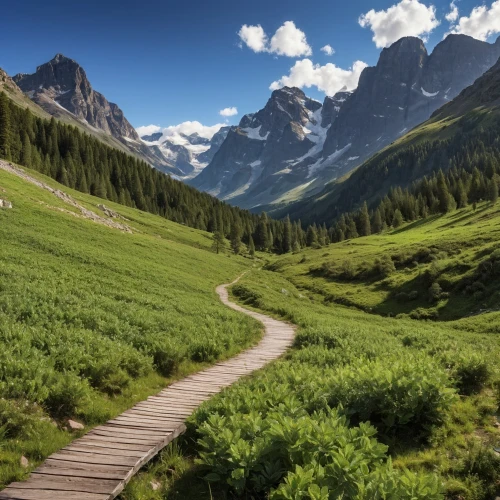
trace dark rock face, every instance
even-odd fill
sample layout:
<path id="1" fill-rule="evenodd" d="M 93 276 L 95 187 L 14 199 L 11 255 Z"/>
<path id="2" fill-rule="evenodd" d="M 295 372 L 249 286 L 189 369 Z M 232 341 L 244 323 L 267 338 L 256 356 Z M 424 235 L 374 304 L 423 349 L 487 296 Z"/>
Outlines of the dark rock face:
<path id="1" fill-rule="evenodd" d="M 158 132 L 149 135 L 145 135 L 141 137 L 142 140 L 148 142 L 154 142 L 159 141 L 163 134 L 162 132 Z"/>
<path id="2" fill-rule="evenodd" d="M 493 44 L 479 41 L 464 35 L 450 35 L 437 45 L 429 56 L 421 40 L 413 37 L 403 38 L 382 51 L 377 66 L 364 69 L 357 90 L 342 108 L 334 124 L 329 131 L 323 153 L 324 159 L 345 148 L 346 152 L 329 165 L 324 174 L 331 178 L 350 170 L 412 128 L 428 119 L 434 111 L 457 96 L 460 91 L 471 84 L 494 64 L 500 56 L 500 41 Z"/>
<path id="3" fill-rule="evenodd" d="M 212 160 L 219 149 L 225 140 L 230 130 L 231 130 L 235 127 L 222 127 L 212 138 L 210 141 L 210 148 L 206 152 L 202 153 L 198 156 L 198 161 L 202 163 L 206 163 L 208 165 Z"/>
<path id="4" fill-rule="evenodd" d="M 209 165 L 189 183 L 199 188 L 244 207 L 251 207 L 263 203 L 307 179 L 310 165 L 315 161 L 321 152 L 327 129 L 336 118 L 338 111 L 350 94 L 344 92 L 332 98 L 327 98 L 324 105 L 307 97 L 300 89 L 285 87 L 273 92 L 265 107 L 256 113 L 245 115 L 241 120 L 238 127 L 234 127 L 227 131 L 227 136 Z"/>
<path id="5" fill-rule="evenodd" d="M 33 75 L 18 74 L 13 79 L 22 90 L 43 107 L 48 97 L 57 104 L 61 106 L 81 120 L 117 138 L 125 137 L 132 140 L 139 141 L 138 134 L 124 116 L 123 112 L 116 104 L 108 102 L 102 94 L 93 90 L 84 70 L 77 62 L 58 53 L 52 60 L 38 67 Z"/>

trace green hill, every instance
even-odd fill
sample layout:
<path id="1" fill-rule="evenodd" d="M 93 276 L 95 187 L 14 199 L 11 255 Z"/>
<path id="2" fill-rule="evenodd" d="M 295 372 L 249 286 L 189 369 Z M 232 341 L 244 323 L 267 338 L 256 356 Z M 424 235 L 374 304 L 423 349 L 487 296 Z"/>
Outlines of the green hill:
<path id="1" fill-rule="evenodd" d="M 234 354 L 258 339 L 261 326 L 220 304 L 214 286 L 233 279 L 249 267 L 251 261 L 235 256 L 217 255 L 211 251 L 212 234 L 170 222 L 163 218 L 106 201 L 109 216 L 98 207 L 102 200 L 64 187 L 34 171 L 19 171 L 23 178 L 5 170 L 7 163 L 1 162 L 0 169 L 0 198 L 12 202 L 13 208 L 0 209 L 0 487 L 25 475 L 19 459 L 24 455 L 32 466 L 76 436 L 64 430 L 69 416 L 91 426 L 104 421 L 165 386 L 170 379 L 198 369 L 205 364 Z M 58 191 L 59 196 L 49 191 L 50 187 Z"/>
<path id="2" fill-rule="evenodd" d="M 122 497 L 127 500 L 188 499 L 203 498 L 226 499 L 231 493 L 254 498 L 288 499 L 347 498 L 369 500 L 375 498 L 408 499 L 488 500 L 496 497 L 500 488 L 500 458 L 494 450 L 500 443 L 498 412 L 500 401 L 499 340 L 500 326 L 498 264 L 500 260 L 500 208 L 486 204 L 427 219 L 387 232 L 272 259 L 263 270 L 253 270 L 231 289 L 236 301 L 299 325 L 294 347 L 286 357 L 205 403 L 190 421 L 190 433 L 184 446 L 172 448 L 133 481 Z M 156 491 L 151 490 L 151 480 L 162 486 Z"/>

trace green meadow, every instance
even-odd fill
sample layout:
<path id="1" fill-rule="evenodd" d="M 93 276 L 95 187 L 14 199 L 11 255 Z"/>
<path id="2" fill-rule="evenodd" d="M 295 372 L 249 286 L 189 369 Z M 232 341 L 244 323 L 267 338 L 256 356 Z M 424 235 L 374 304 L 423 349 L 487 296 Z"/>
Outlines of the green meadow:
<path id="1" fill-rule="evenodd" d="M 254 269 L 232 288 L 233 299 L 245 305 L 299 325 L 295 344 L 287 356 L 223 392 L 204 405 L 191 417 L 188 434 L 137 476 L 122 495 L 124 499 L 266 498 L 295 500 L 300 499 L 490 499 L 499 493 L 500 473 L 498 409 L 500 400 L 500 343 L 498 337 L 498 279 L 495 266 L 500 218 L 497 208 L 487 204 L 439 217 L 432 217 L 390 232 L 270 259 L 263 269 Z"/>
<path id="2" fill-rule="evenodd" d="M 103 422 L 164 387 L 170 381 L 237 352 L 258 341 L 261 325 L 221 305 L 215 292 L 216 285 L 232 280 L 251 265 L 251 261 L 235 256 L 216 255 L 211 251 L 212 235 L 107 201 L 105 205 L 127 220 L 114 219 L 130 227 L 131 233 L 108 227 L 81 217 L 81 211 L 47 191 L 0 169 L 0 197 L 12 202 L 13 208 L 0 211 L 0 487 L 22 478 L 43 459 L 78 435 L 67 430 L 67 419 L 72 418 L 89 427 Z M 97 206 L 102 200 L 64 188 L 80 205 L 104 216 Z M 57 189 L 62 186 L 38 173 L 27 171 Z M 21 467 L 21 456 L 29 460 L 29 468 Z"/>

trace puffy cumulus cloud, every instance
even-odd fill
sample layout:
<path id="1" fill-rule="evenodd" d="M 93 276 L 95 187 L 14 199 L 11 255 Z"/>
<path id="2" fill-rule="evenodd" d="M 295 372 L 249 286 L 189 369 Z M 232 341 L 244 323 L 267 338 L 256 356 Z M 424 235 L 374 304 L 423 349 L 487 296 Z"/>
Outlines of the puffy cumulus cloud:
<path id="1" fill-rule="evenodd" d="M 324 46 L 321 49 L 319 49 L 327 55 L 330 56 L 334 54 L 335 52 L 335 50 L 328 44 Z"/>
<path id="2" fill-rule="evenodd" d="M 490 36 L 500 32 L 500 0 L 497 0 L 491 4 L 490 9 L 485 5 L 478 6 L 473 8 L 469 16 L 460 17 L 456 25 L 452 27 L 451 32 L 452 33 L 469 35 L 480 40 L 485 40 Z"/>
<path id="3" fill-rule="evenodd" d="M 204 125 L 198 121 L 187 121 L 176 125 L 165 127 L 161 127 L 153 125 L 139 127 L 136 129 L 140 137 L 161 131 L 163 134 L 160 140 L 170 139 L 174 140 L 180 138 L 181 134 L 186 135 L 190 135 L 197 133 L 202 137 L 209 139 L 211 139 L 214 135 L 222 127 L 226 124 L 218 124 L 210 126 Z"/>
<path id="4" fill-rule="evenodd" d="M 271 39 L 269 52 L 292 57 L 308 56 L 312 54 L 312 50 L 307 41 L 305 33 L 296 27 L 293 21 L 286 21 L 276 32 Z"/>
<path id="5" fill-rule="evenodd" d="M 386 10 L 375 11 L 374 8 L 361 16 L 358 21 L 361 26 L 370 28 L 373 33 L 373 40 L 378 48 L 386 47 L 396 41 L 405 36 L 418 36 L 424 39 L 440 24 L 436 17 L 436 8 L 432 5 L 428 7 L 417 0 L 403 0 L 400 2 L 390 7 Z"/>
<path id="6" fill-rule="evenodd" d="M 249 48 L 255 52 L 262 52 L 267 51 L 268 38 L 263 29 L 260 25 L 254 26 L 250 26 L 245 24 L 241 28 L 238 34 L 243 43 L 245 43 Z"/>
<path id="7" fill-rule="evenodd" d="M 155 125 L 150 125 L 146 126 L 142 126 L 135 129 L 140 137 L 147 135 L 150 135 L 161 131 L 162 127 Z"/>
<path id="8" fill-rule="evenodd" d="M 453 23 L 458 19 L 459 15 L 459 11 L 454 1 L 452 1 L 450 5 L 450 11 L 445 15 L 445 19 L 451 23 Z"/>
<path id="9" fill-rule="evenodd" d="M 308 56 L 312 54 L 312 50 L 307 41 L 305 33 L 296 27 L 294 21 L 286 21 L 275 33 L 270 40 L 260 25 L 253 26 L 243 25 L 238 33 L 242 43 L 255 52 L 265 52 L 292 57 Z"/>
<path id="10" fill-rule="evenodd" d="M 238 111 L 236 107 L 227 107 L 229 108 L 225 108 L 219 111 L 219 115 L 225 117 L 229 117 L 234 116 L 238 114 Z"/>
<path id="11" fill-rule="evenodd" d="M 285 86 L 306 87 L 308 88 L 314 86 L 328 95 L 333 95 L 345 86 L 350 90 L 357 88 L 360 75 L 367 64 L 361 61 L 356 61 L 351 68 L 346 70 L 336 66 L 335 64 L 329 63 L 323 66 L 314 63 L 309 59 L 303 59 L 296 62 L 294 66 L 290 69 L 289 75 L 285 75 L 279 80 L 272 83 L 270 89 L 275 90 Z"/>

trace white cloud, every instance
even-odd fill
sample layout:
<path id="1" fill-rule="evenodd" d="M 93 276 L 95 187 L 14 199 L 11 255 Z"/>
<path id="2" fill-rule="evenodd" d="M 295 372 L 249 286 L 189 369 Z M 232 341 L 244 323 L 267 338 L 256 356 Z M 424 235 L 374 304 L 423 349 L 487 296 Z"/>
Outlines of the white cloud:
<path id="1" fill-rule="evenodd" d="M 271 39 L 269 52 L 292 57 L 307 56 L 312 55 L 312 50 L 307 41 L 305 33 L 296 27 L 293 21 L 286 21 L 276 32 Z"/>
<path id="2" fill-rule="evenodd" d="M 460 17 L 457 24 L 451 29 L 451 33 L 471 35 L 470 36 L 480 40 L 485 40 L 490 36 L 500 32 L 500 0 L 497 0 L 491 4 L 490 8 L 484 5 L 475 7 L 472 10 L 469 16 Z"/>
<path id="3" fill-rule="evenodd" d="M 275 33 L 269 41 L 268 37 L 260 25 L 253 26 L 243 25 L 238 33 L 242 42 L 255 52 L 265 52 L 292 57 L 308 56 L 312 54 L 312 50 L 307 41 L 305 33 L 296 27 L 293 21 L 286 21 Z"/>
<path id="4" fill-rule="evenodd" d="M 202 137 L 209 139 L 211 139 L 214 135 L 222 127 L 226 124 L 216 124 L 212 126 L 206 126 L 197 121 L 187 121 L 180 124 L 166 127 L 162 127 L 154 125 L 142 126 L 136 129 L 140 137 L 162 131 L 163 135 L 160 140 L 171 139 L 175 139 L 180 137 L 180 134 L 189 135 L 197 133 Z"/>
<path id="5" fill-rule="evenodd" d="M 320 49 L 320 50 L 326 54 L 326 55 L 331 56 L 335 53 L 335 50 L 328 44 L 326 45 Z"/>
<path id="6" fill-rule="evenodd" d="M 396 41 L 405 36 L 419 36 L 426 40 L 427 35 L 431 33 L 440 23 L 436 17 L 436 8 L 432 5 L 428 7 L 417 0 L 401 0 L 401 2 L 390 7 L 386 10 L 376 11 L 373 9 L 361 16 L 358 21 L 362 27 L 369 27 L 373 33 L 373 40 L 378 48 L 386 47 Z"/>
<path id="7" fill-rule="evenodd" d="M 238 114 L 238 111 L 236 107 L 227 107 L 229 108 L 225 108 L 219 111 L 219 115 L 223 116 L 224 117 L 229 117 L 234 116 Z"/>
<path id="8" fill-rule="evenodd" d="M 445 15 L 445 19 L 451 23 L 453 23 L 457 20 L 459 16 L 459 12 L 458 8 L 455 3 L 455 1 L 452 1 L 450 5 L 450 11 Z"/>
<path id="9" fill-rule="evenodd" d="M 306 87 L 308 88 L 314 86 L 328 95 L 333 95 L 345 86 L 350 90 L 357 88 L 360 74 L 367 64 L 361 61 L 354 62 L 353 66 L 347 70 L 337 67 L 335 64 L 329 63 L 323 66 L 314 63 L 309 59 L 303 59 L 296 62 L 294 66 L 290 69 L 289 75 L 285 75 L 279 80 L 272 83 L 270 89 L 275 90 L 285 86 Z"/>
<path id="10" fill-rule="evenodd" d="M 150 135 L 161 131 L 163 129 L 159 126 L 155 125 L 149 125 L 147 126 L 142 126 L 135 129 L 140 137 L 147 135 Z"/>
<path id="11" fill-rule="evenodd" d="M 243 25 L 238 33 L 240 38 L 249 48 L 255 52 L 260 52 L 267 51 L 268 38 L 263 29 L 260 25 L 254 26 Z"/>

